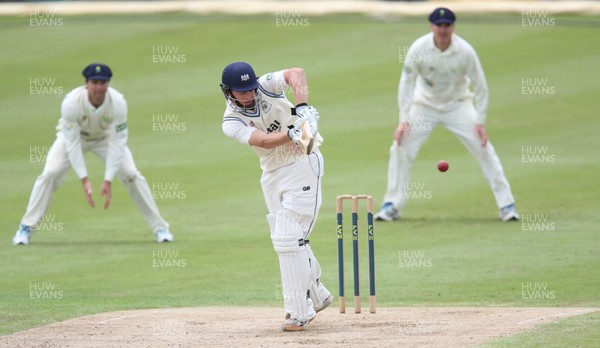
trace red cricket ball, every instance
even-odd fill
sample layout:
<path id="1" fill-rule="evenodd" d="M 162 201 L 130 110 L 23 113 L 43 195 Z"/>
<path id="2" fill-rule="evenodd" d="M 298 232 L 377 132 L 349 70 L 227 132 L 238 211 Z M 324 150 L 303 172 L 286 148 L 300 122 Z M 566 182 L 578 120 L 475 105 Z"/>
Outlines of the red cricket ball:
<path id="1" fill-rule="evenodd" d="M 440 172 L 446 172 L 449 168 L 449 166 L 447 162 L 443 160 L 439 162 L 438 163 L 437 167 Z"/>

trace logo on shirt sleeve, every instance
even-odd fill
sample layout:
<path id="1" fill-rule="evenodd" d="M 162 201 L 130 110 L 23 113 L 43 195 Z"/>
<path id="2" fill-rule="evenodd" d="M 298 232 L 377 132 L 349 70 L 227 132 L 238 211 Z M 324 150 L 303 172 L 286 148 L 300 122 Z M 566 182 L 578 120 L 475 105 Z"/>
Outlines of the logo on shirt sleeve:
<path id="1" fill-rule="evenodd" d="M 123 122 L 125 123 L 120 124 L 115 127 L 117 133 L 118 132 L 123 131 L 123 130 L 127 129 L 127 122 Z"/>

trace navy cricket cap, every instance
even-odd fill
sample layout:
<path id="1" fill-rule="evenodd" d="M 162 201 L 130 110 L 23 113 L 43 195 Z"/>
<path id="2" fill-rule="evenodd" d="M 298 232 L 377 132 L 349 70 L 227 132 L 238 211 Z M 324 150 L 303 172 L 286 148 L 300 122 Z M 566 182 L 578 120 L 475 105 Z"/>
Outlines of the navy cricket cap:
<path id="1" fill-rule="evenodd" d="M 436 8 L 429 16 L 429 21 L 433 24 L 438 25 L 443 23 L 452 24 L 455 22 L 456 18 L 455 14 L 449 9 L 447 8 Z"/>
<path id="2" fill-rule="evenodd" d="M 112 73 L 109 67 L 103 64 L 99 63 L 94 63 L 87 66 L 83 69 L 82 74 L 86 80 L 108 80 L 112 77 Z"/>

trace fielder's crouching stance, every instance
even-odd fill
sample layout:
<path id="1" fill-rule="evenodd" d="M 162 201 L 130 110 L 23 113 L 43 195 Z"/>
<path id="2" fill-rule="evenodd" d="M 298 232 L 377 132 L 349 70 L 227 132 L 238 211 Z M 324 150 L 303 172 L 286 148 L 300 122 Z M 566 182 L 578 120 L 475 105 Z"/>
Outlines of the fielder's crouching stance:
<path id="1" fill-rule="evenodd" d="M 109 67 L 103 64 L 89 64 L 82 72 L 85 79 L 85 85 L 77 88 L 66 95 L 61 106 L 61 116 L 57 129 L 57 137 L 47 155 L 46 162 L 42 173 L 35 182 L 25 214 L 13 240 L 14 245 L 27 245 L 35 228 L 42 220 L 50 204 L 52 196 L 61 184 L 68 170 L 72 166 L 80 179 L 88 205 L 95 207 L 92 197 L 92 186 L 89 179 L 83 155 L 86 151 L 91 151 L 103 160 L 106 164 L 104 179 L 101 189 L 101 196 L 107 197 L 103 208 L 107 209 L 111 201 L 111 185 L 114 175 L 118 177 L 128 189 L 131 197 L 154 232 L 157 242 L 172 242 L 174 237 L 169 230 L 169 224 L 161 217 L 146 180 L 136 168 L 131 152 L 127 145 L 128 134 L 127 123 L 127 104 L 122 94 L 108 86 L 112 73 Z"/>
<path id="2" fill-rule="evenodd" d="M 315 108 L 307 105 L 307 86 L 304 71 L 298 68 L 289 69 L 267 74 L 257 78 L 251 66 L 243 62 L 228 64 L 223 71 L 221 87 L 226 99 L 227 108 L 224 114 L 222 127 L 225 134 L 241 143 L 250 145 L 259 157 L 262 170 L 261 185 L 269 213 L 267 217 L 270 228 L 273 246 L 279 257 L 285 312 L 284 331 L 301 331 L 315 317 L 317 312 L 326 308 L 333 301 L 333 297 L 320 281 L 321 272 L 319 264 L 312 251 L 308 239 L 316 220 L 321 204 L 321 178 L 323 174 L 323 158 L 319 150 L 322 138 L 318 133 L 318 113 Z M 289 86 L 295 95 L 296 108 L 287 98 L 284 93 Z"/>

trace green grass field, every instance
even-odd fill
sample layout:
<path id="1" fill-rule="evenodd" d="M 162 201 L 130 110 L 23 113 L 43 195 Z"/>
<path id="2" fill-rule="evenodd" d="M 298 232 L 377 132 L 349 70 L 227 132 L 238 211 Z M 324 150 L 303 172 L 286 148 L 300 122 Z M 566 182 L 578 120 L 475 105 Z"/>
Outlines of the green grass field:
<path id="1" fill-rule="evenodd" d="M 0 214 L 0 334 L 7 334 L 78 316 L 124 309 L 191 306 L 281 306 L 279 268 L 269 239 L 257 157 L 251 151 L 223 135 L 220 122 L 225 103 L 218 87 L 223 66 L 233 61 L 248 60 L 259 74 L 296 66 L 308 72 L 310 102 L 320 109 L 326 174 L 323 180 L 323 206 L 311 242 L 323 269 L 323 281 L 337 295 L 337 264 L 335 230 L 335 195 L 345 193 L 370 193 L 379 205 L 386 186 L 388 150 L 397 121 L 396 99 L 402 49 L 429 30 L 426 21 L 413 18 L 378 20 L 362 16 L 310 17 L 303 27 L 277 26 L 275 16 L 241 17 L 165 14 L 161 15 L 64 17 L 60 27 L 30 27 L 29 17 L 0 17 L 0 68 L 4 82 L 0 86 L 2 195 Z M 477 48 L 491 92 L 487 131 L 501 159 L 524 220 L 520 223 L 500 223 L 493 197 L 475 160 L 446 129 L 437 129 L 421 151 L 412 169 L 412 177 L 431 198 L 410 201 L 402 221 L 375 224 L 378 306 L 600 307 L 600 241 L 598 237 L 598 158 L 600 124 L 596 119 L 600 89 L 595 77 L 600 73 L 599 18 L 557 17 L 554 27 L 523 27 L 519 16 L 462 17 L 455 31 Z M 177 241 L 168 245 L 154 243 L 153 236 L 120 183 L 113 185 L 113 202 L 108 211 L 88 208 L 75 173 L 71 171 L 54 197 L 44 230 L 37 231 L 28 247 L 13 247 L 10 243 L 27 203 L 32 184 L 43 168 L 38 157 L 51 146 L 63 95 L 82 83 L 81 68 L 93 61 L 106 62 L 115 73 L 111 85 L 126 95 L 129 107 L 129 144 L 137 165 L 152 187 L 164 193 L 157 202 Z M 600 316 L 597 312 L 495 342 L 489 346 L 596 346 Z M 97 202 L 104 165 L 91 154 L 85 155 Z M 544 80 L 542 93 L 524 94 L 522 82 L 529 78 Z M 435 168 L 440 159 L 450 162 L 450 170 L 442 175 Z M 527 148 L 539 150 L 534 163 L 524 160 Z M 45 288 L 55 299 L 35 298 Z M 156 115 L 172 115 L 169 122 L 159 122 Z M 418 266 L 406 267 L 406 261 L 423 261 Z"/>

